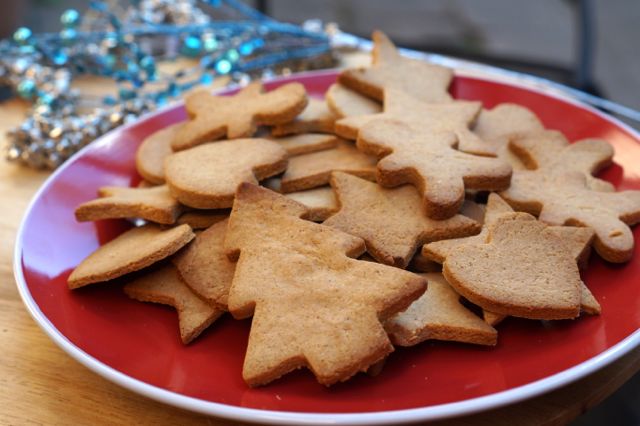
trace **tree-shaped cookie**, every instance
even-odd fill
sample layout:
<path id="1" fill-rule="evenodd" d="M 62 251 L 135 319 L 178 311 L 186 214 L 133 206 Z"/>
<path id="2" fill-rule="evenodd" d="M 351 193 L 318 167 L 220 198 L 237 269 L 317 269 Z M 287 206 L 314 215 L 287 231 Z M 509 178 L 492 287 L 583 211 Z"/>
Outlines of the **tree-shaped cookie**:
<path id="1" fill-rule="evenodd" d="M 413 302 L 409 308 L 393 317 L 386 322 L 385 327 L 394 344 L 401 346 L 412 346 L 427 340 L 438 340 L 453 341 L 485 345 L 495 345 L 497 340 L 497 333 L 495 329 L 460 303 L 460 296 L 447 282 L 441 273 L 430 273 L 428 274 L 420 274 L 428 280 L 428 289 L 420 298 Z"/>
<path id="2" fill-rule="evenodd" d="M 382 186 L 393 187 L 408 183 L 416 186 L 422 195 L 426 214 L 432 219 L 445 219 L 457 213 L 464 199 L 465 189 L 490 190 L 506 189 L 509 185 L 511 174 L 511 167 L 501 159 L 477 156 L 455 150 L 456 138 L 453 133 L 435 132 L 428 128 L 395 120 L 377 120 L 365 125 L 359 133 L 357 144 L 358 148 L 381 159 L 377 166 L 377 180 Z"/>
<path id="3" fill-rule="evenodd" d="M 175 153 L 165 159 L 165 176 L 172 195 L 182 203 L 193 208 L 212 209 L 231 207 L 236 188 L 242 182 L 254 183 L 284 171 L 287 165 L 287 151 L 272 140 L 257 139 L 242 139 L 205 144 L 191 149 Z"/>
<path id="4" fill-rule="evenodd" d="M 400 90 L 394 89 L 386 89 L 383 112 L 374 114 L 351 116 L 336 121 L 335 128 L 336 134 L 344 138 L 356 140 L 359 132 L 366 124 L 381 120 L 391 119 L 400 121 L 420 127 L 434 133 L 450 132 L 456 135 L 456 146 L 459 150 L 483 156 L 496 156 L 496 147 L 483 141 L 474 133 L 470 129 L 481 109 L 481 102 L 457 101 L 442 103 L 425 103 Z"/>
<path id="5" fill-rule="evenodd" d="M 425 102 L 442 102 L 452 99 L 447 90 L 454 74 L 450 69 L 419 60 L 403 57 L 387 36 L 378 30 L 372 34 L 374 45 L 372 55 L 372 66 L 368 68 L 346 70 L 341 73 L 338 80 L 343 85 L 377 100 L 383 100 L 383 89 L 392 88 L 404 91 Z"/>
<path id="6" fill-rule="evenodd" d="M 143 188 L 115 187 L 101 187 L 98 192 L 100 198 L 86 202 L 76 208 L 75 214 L 77 221 L 91 221 L 103 219 L 126 218 L 140 218 L 162 224 L 174 224 L 183 209 L 176 199 L 172 197 L 166 184 L 157 187 Z"/>
<path id="7" fill-rule="evenodd" d="M 564 244 L 546 225 L 527 214 L 512 214 L 499 217 L 489 230 L 486 241 L 479 244 L 467 244 L 452 251 L 446 258 L 443 265 L 443 274 L 456 291 L 472 302 L 491 312 L 533 319 L 563 319 L 574 318 L 579 315 L 580 309 L 582 283 L 576 261 L 572 253 L 565 249 L 559 249 Z"/>
<path id="8" fill-rule="evenodd" d="M 195 92 L 187 96 L 185 100 L 185 108 L 190 119 L 176 134 L 172 144 L 173 151 L 177 151 L 185 149 L 207 142 L 223 138 L 232 139 L 251 137 L 255 132 L 258 125 L 272 125 L 286 123 L 291 121 L 307 106 L 307 98 L 305 88 L 300 83 L 290 83 L 279 87 L 265 94 L 261 83 L 255 82 L 250 84 L 235 95 L 229 96 L 215 96 L 204 90 Z"/>
<path id="9" fill-rule="evenodd" d="M 170 264 L 166 264 L 139 277 L 124 286 L 125 293 L 132 298 L 140 301 L 164 304 L 174 306 L 178 313 L 180 334 L 182 342 L 188 344 L 201 334 L 208 326 L 225 312 L 205 302 L 190 290 L 180 277 L 175 267 Z"/>
<path id="10" fill-rule="evenodd" d="M 267 189 L 243 183 L 238 189 L 225 241 L 227 254 L 238 259 L 228 301 L 230 312 L 237 318 L 253 317 L 243 374 L 245 381 L 251 386 L 265 384 L 297 368 L 308 367 L 322 384 L 328 385 L 345 380 L 382 359 L 393 350 L 381 322 L 405 308 L 424 292 L 426 282 L 422 277 L 396 268 L 353 259 L 364 252 L 364 240 L 329 227 L 300 219 L 306 210 L 303 206 Z"/>
<path id="11" fill-rule="evenodd" d="M 323 223 L 364 239 L 369 253 L 379 262 L 403 268 L 407 266 L 417 247 L 429 241 L 466 236 L 479 232 L 480 227 L 475 221 L 459 214 L 445 220 L 434 220 L 427 217 L 421 209 L 421 198 L 413 186 L 407 185 L 392 189 L 387 189 L 373 183 L 348 174 L 336 172 L 332 174 L 331 184 L 336 192 L 340 205 L 340 210 Z"/>
<path id="12" fill-rule="evenodd" d="M 634 190 L 611 192 L 606 187 L 595 190 L 588 184 L 591 172 L 610 162 L 613 152 L 611 146 L 604 141 L 596 139 L 585 140 L 553 150 L 551 158 L 527 139 L 517 139 L 509 143 L 512 150 L 527 161 L 535 161 L 539 167 L 534 170 L 515 171 L 510 188 L 500 193 L 515 209 L 525 211 L 538 216 L 541 221 L 555 225 L 569 225 L 586 226 L 592 228 L 596 234 L 594 245 L 597 252 L 605 259 L 611 262 L 624 262 L 630 259 L 634 244 L 633 234 L 628 226 L 640 222 L 640 191 Z M 545 144 L 546 149 L 551 150 L 552 144 Z M 545 139 L 537 139 L 538 144 Z"/>

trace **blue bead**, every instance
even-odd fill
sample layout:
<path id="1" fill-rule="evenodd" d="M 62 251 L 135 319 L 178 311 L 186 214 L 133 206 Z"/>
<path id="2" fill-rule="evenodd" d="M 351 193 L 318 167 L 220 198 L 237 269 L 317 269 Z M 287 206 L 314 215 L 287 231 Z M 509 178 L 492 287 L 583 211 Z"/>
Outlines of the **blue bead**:
<path id="1" fill-rule="evenodd" d="M 75 29 L 71 28 L 65 28 L 60 32 L 60 36 L 65 44 L 69 44 L 75 41 L 77 37 L 77 32 Z"/>
<path id="2" fill-rule="evenodd" d="M 68 58 L 66 54 L 62 51 L 58 51 L 54 53 L 52 58 L 53 62 L 57 65 L 63 65 L 67 62 Z"/>
<path id="3" fill-rule="evenodd" d="M 246 42 L 242 44 L 241 44 L 238 49 L 240 54 L 244 56 L 250 55 L 253 51 L 254 47 L 252 43 L 253 42 Z"/>
<path id="4" fill-rule="evenodd" d="M 227 74 L 231 71 L 232 67 L 232 63 L 225 59 L 221 59 L 223 60 L 218 61 L 215 66 L 215 70 L 220 74 Z"/>
<path id="5" fill-rule="evenodd" d="M 34 81 L 30 79 L 27 79 L 20 82 L 17 88 L 18 93 L 22 98 L 29 99 L 35 95 L 36 91 L 36 86 Z"/>
<path id="6" fill-rule="evenodd" d="M 187 36 L 184 41 L 183 50 L 182 48 L 184 54 L 190 56 L 196 56 L 200 53 L 202 46 L 202 42 L 198 37 L 194 36 Z"/>
<path id="7" fill-rule="evenodd" d="M 150 75 L 155 73 L 156 68 L 154 59 L 150 56 L 145 56 L 140 59 L 139 64 L 146 73 Z"/>
<path id="8" fill-rule="evenodd" d="M 44 93 L 40 95 L 38 99 L 38 103 L 42 105 L 51 105 L 54 103 L 55 99 L 53 95 L 49 93 Z"/>
<path id="9" fill-rule="evenodd" d="M 60 20 L 64 27 L 74 27 L 78 25 L 80 20 L 80 15 L 78 11 L 74 9 L 68 9 L 61 15 Z"/>
<path id="10" fill-rule="evenodd" d="M 103 98 L 103 103 L 106 105 L 115 105 L 117 101 L 114 96 L 108 95 Z"/>
<path id="11" fill-rule="evenodd" d="M 216 38 L 212 36 L 205 38 L 203 43 L 205 51 L 210 52 L 215 51 L 218 47 L 219 46 L 218 42 Z"/>
<path id="12" fill-rule="evenodd" d="M 170 82 L 167 88 L 167 93 L 170 97 L 174 97 L 179 95 L 180 91 L 179 88 L 175 82 Z"/>
<path id="13" fill-rule="evenodd" d="M 227 53 L 226 55 L 230 62 L 236 62 L 239 58 L 240 56 L 237 50 L 233 49 L 230 49 Z"/>
<path id="14" fill-rule="evenodd" d="M 29 41 L 32 35 L 32 33 L 30 29 L 25 27 L 20 27 L 14 32 L 13 37 L 14 41 L 15 41 L 20 44 L 24 44 Z"/>
<path id="15" fill-rule="evenodd" d="M 200 82 L 203 84 L 211 84 L 213 80 L 213 76 L 211 74 L 205 73 L 201 75 Z"/>
<path id="16" fill-rule="evenodd" d="M 136 92 L 132 90 L 125 88 L 120 88 L 118 92 L 119 96 L 121 100 L 128 100 L 132 99 L 136 97 Z"/>
<path id="17" fill-rule="evenodd" d="M 116 63 L 116 59 L 115 55 L 105 55 L 107 56 L 102 57 L 102 63 L 105 68 L 106 73 L 110 73 L 113 69 Z"/>

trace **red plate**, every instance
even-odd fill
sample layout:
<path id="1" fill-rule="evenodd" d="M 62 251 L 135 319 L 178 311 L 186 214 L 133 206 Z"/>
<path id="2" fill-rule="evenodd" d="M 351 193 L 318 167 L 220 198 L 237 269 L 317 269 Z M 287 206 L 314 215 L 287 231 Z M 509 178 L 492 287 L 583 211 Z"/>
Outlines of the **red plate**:
<path id="1" fill-rule="evenodd" d="M 194 344 L 184 347 L 179 340 L 176 313 L 168 307 L 129 300 L 116 282 L 69 291 L 65 283 L 72 269 L 91 252 L 129 226 L 125 221 L 75 222 L 73 210 L 79 204 L 95 197 L 97 188 L 104 185 L 132 185 L 139 181 L 134 164 L 134 152 L 143 138 L 168 125 L 186 118 L 182 106 L 174 106 L 110 133 L 81 151 L 49 179 L 35 198 L 23 222 L 16 247 L 16 276 L 23 299 L 39 324 L 66 351 L 93 370 L 133 390 L 174 405 L 214 415 L 252 421 L 280 423 L 381 423 L 433 419 L 486 409 L 542 393 L 595 371 L 638 345 L 640 322 L 640 250 L 637 244 L 633 260 L 623 265 L 609 265 L 594 254 L 583 278 L 602 306 L 602 316 L 586 316 L 574 321 L 541 322 L 509 319 L 499 326 L 499 344 L 493 349 L 453 343 L 429 342 L 410 349 L 399 348 L 388 360 L 381 375 L 374 378 L 361 374 L 346 383 L 327 388 L 317 384 L 309 371 L 298 371 L 260 389 L 248 389 L 240 376 L 250 321 L 236 321 L 227 316 L 215 323 Z M 549 128 L 561 130 L 571 140 L 598 136 L 611 142 L 616 149 L 615 164 L 600 175 L 620 189 L 640 189 L 640 148 L 638 135 L 620 123 L 588 107 L 522 87 L 467 77 L 456 77 L 452 89 L 456 98 L 482 101 L 487 108 L 503 102 L 514 102 L 532 109 Z M 304 84 L 311 95 L 321 96 L 336 77 L 336 71 L 297 75 L 268 83 L 269 89 L 294 80 Z M 640 227 L 635 227 L 634 236 L 640 236 Z"/>

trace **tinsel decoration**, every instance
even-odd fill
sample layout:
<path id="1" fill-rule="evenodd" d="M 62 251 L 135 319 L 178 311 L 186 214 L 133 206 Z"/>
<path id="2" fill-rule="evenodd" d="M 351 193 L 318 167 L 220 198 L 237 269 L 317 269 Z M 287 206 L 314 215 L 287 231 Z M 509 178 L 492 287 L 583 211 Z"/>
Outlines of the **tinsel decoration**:
<path id="1" fill-rule="evenodd" d="M 0 83 L 10 87 L 16 95 L 31 102 L 32 106 L 25 121 L 18 127 L 9 131 L 6 159 L 37 168 L 54 169 L 85 145 L 106 132 L 164 104 L 197 85 L 208 85 L 217 77 L 228 74 L 234 82 L 245 82 L 254 77 L 270 76 L 276 73 L 332 66 L 333 60 L 329 39 L 321 26 L 314 22 L 302 27 L 278 22 L 235 0 L 111 0 L 91 2 L 88 11 L 83 15 L 74 10 L 66 10 L 60 17 L 62 28 L 58 33 L 33 34 L 28 28 L 17 28 L 12 39 L 0 41 Z M 117 93 L 100 97 L 82 93 L 72 87 L 73 79 L 81 75 L 94 75 L 109 78 L 116 82 Z M 162 72 L 157 65 L 162 61 L 171 61 L 181 57 L 191 58 L 198 64 L 172 73 Z"/>

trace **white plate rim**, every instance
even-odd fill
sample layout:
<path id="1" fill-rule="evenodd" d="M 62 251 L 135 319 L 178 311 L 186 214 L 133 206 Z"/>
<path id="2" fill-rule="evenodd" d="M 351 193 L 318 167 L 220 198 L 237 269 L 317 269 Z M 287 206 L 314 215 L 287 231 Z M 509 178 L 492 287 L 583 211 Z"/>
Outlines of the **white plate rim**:
<path id="1" fill-rule="evenodd" d="M 541 395 L 583 378 L 608 365 L 640 346 L 640 328 L 607 350 L 577 365 L 550 376 L 524 385 L 488 395 L 461 401 L 425 407 L 388 411 L 356 413 L 315 413 L 265 410 L 241 407 L 198 399 L 164 389 L 133 378 L 101 362 L 74 345 L 53 325 L 40 309 L 30 293 L 26 283 L 21 263 L 25 225 L 36 202 L 57 177 L 88 150 L 95 150 L 114 142 L 116 134 L 177 106 L 181 102 L 176 102 L 141 117 L 137 120 L 109 132 L 83 148 L 48 177 L 30 201 L 17 232 L 13 263 L 14 275 L 20 295 L 31 316 L 42 329 L 62 350 L 86 367 L 101 376 L 129 390 L 163 403 L 198 413 L 238 421 L 266 424 L 285 425 L 376 425 L 409 423 L 440 420 L 472 414 L 497 408 Z M 540 84 L 529 84 L 526 79 L 518 82 L 499 74 L 492 76 L 485 73 L 477 74 L 472 70 L 461 70 L 456 75 L 485 79 L 533 91 L 566 102 L 595 114 L 624 130 L 640 142 L 640 133 L 621 121 L 569 96 L 561 96 L 556 89 L 545 90 Z M 318 77 L 336 73 L 335 69 L 304 72 L 270 79 L 264 82 L 277 82 L 297 77 Z M 218 91 L 232 90 L 235 86 L 229 86 Z"/>

